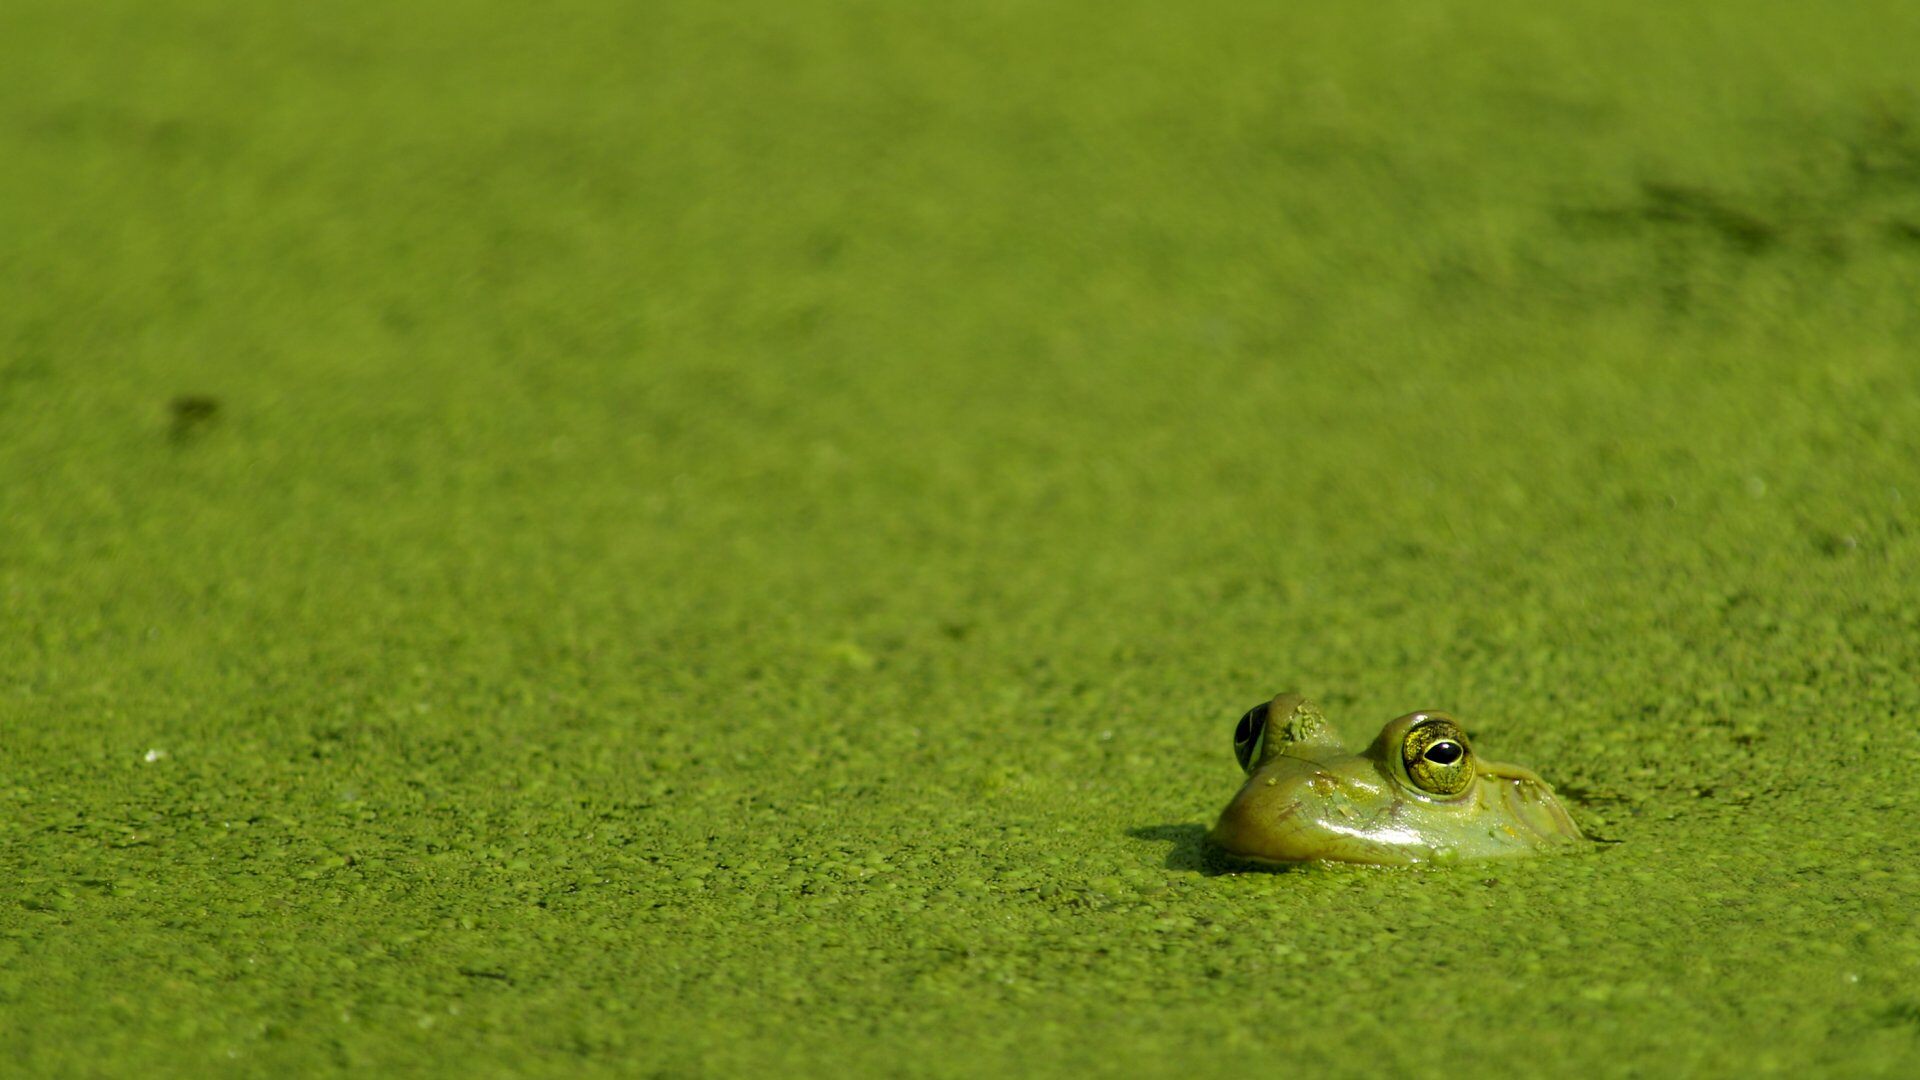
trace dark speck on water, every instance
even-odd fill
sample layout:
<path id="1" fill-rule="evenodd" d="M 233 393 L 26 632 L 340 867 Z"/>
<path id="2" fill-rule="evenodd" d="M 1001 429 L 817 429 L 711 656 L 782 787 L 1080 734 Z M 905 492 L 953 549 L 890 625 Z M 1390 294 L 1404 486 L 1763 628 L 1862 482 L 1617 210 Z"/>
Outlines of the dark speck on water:
<path id="1" fill-rule="evenodd" d="M 191 394 L 177 396 L 169 403 L 170 421 L 169 438 L 176 443 L 183 443 L 204 432 L 218 417 L 221 407 L 219 398 L 208 395 Z"/>

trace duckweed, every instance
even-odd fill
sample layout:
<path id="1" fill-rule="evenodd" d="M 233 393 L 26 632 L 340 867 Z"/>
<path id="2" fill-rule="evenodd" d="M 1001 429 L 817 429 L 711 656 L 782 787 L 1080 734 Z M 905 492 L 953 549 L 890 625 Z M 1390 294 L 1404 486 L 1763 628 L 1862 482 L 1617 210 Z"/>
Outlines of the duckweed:
<path id="1" fill-rule="evenodd" d="M 1318 1075 L 1456 1075 L 1407 1018 L 1439 1023 L 1483 1075 L 1913 1075 L 1920 1067 L 1919 790 L 1920 350 L 1920 108 L 1913 6 L 1565 3 L 887 5 L 851 2 L 242 5 L 13 0 L 0 43 L 0 957 L 0 1072 L 21 1076 L 400 1075 L 1244 1075 L 1252 1062 Z M 1238 779 L 1225 734 L 1246 704 L 1287 688 L 1314 694 L 1344 724 L 1432 706 L 1468 719 L 1476 749 L 1538 767 L 1599 846 L 1569 857 L 1405 872 L 1356 867 L 1230 873 L 1202 839 Z"/>

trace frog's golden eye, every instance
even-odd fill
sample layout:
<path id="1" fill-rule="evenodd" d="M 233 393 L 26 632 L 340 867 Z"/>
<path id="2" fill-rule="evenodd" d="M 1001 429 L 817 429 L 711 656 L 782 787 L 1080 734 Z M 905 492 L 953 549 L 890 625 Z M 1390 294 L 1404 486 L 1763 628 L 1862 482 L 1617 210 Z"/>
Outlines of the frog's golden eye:
<path id="1" fill-rule="evenodd" d="M 1234 746 L 1236 757 L 1243 770 L 1250 771 L 1257 760 L 1265 738 L 1268 723 L 1270 703 L 1263 703 L 1244 714 L 1235 729 Z"/>
<path id="2" fill-rule="evenodd" d="M 1402 744 L 1402 757 L 1409 779 L 1422 790 L 1436 795 L 1456 795 L 1467 789 L 1473 779 L 1472 753 L 1463 731 L 1451 719 L 1431 718 L 1415 724 L 1408 732 Z"/>

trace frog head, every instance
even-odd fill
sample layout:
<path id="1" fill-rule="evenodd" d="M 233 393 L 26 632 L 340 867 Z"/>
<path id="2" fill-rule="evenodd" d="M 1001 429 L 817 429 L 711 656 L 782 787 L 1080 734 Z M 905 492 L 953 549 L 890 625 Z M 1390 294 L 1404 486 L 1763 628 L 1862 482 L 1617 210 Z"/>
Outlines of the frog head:
<path id="1" fill-rule="evenodd" d="M 1403 865 L 1519 855 L 1575 844 L 1584 838 L 1549 786 L 1528 769 L 1478 757 L 1461 725 L 1442 711 L 1411 712 L 1388 723 L 1363 753 L 1351 753 L 1338 739 L 1318 708 L 1296 694 L 1283 694 L 1243 715 L 1235 730 L 1235 753 L 1248 777 L 1209 836 L 1231 856 L 1256 862 L 1285 863 L 1319 860 Z"/>

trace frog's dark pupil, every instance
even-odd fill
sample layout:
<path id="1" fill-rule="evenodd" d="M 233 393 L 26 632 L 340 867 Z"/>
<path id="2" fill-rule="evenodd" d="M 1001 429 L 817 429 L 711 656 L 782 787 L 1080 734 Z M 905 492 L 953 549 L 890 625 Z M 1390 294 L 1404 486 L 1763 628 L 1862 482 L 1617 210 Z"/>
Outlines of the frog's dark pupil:
<path id="1" fill-rule="evenodd" d="M 1435 742 L 1422 755 L 1429 761 L 1442 766 L 1450 765 L 1460 760 L 1463 755 L 1463 750 L 1457 743 L 1446 741 Z"/>

